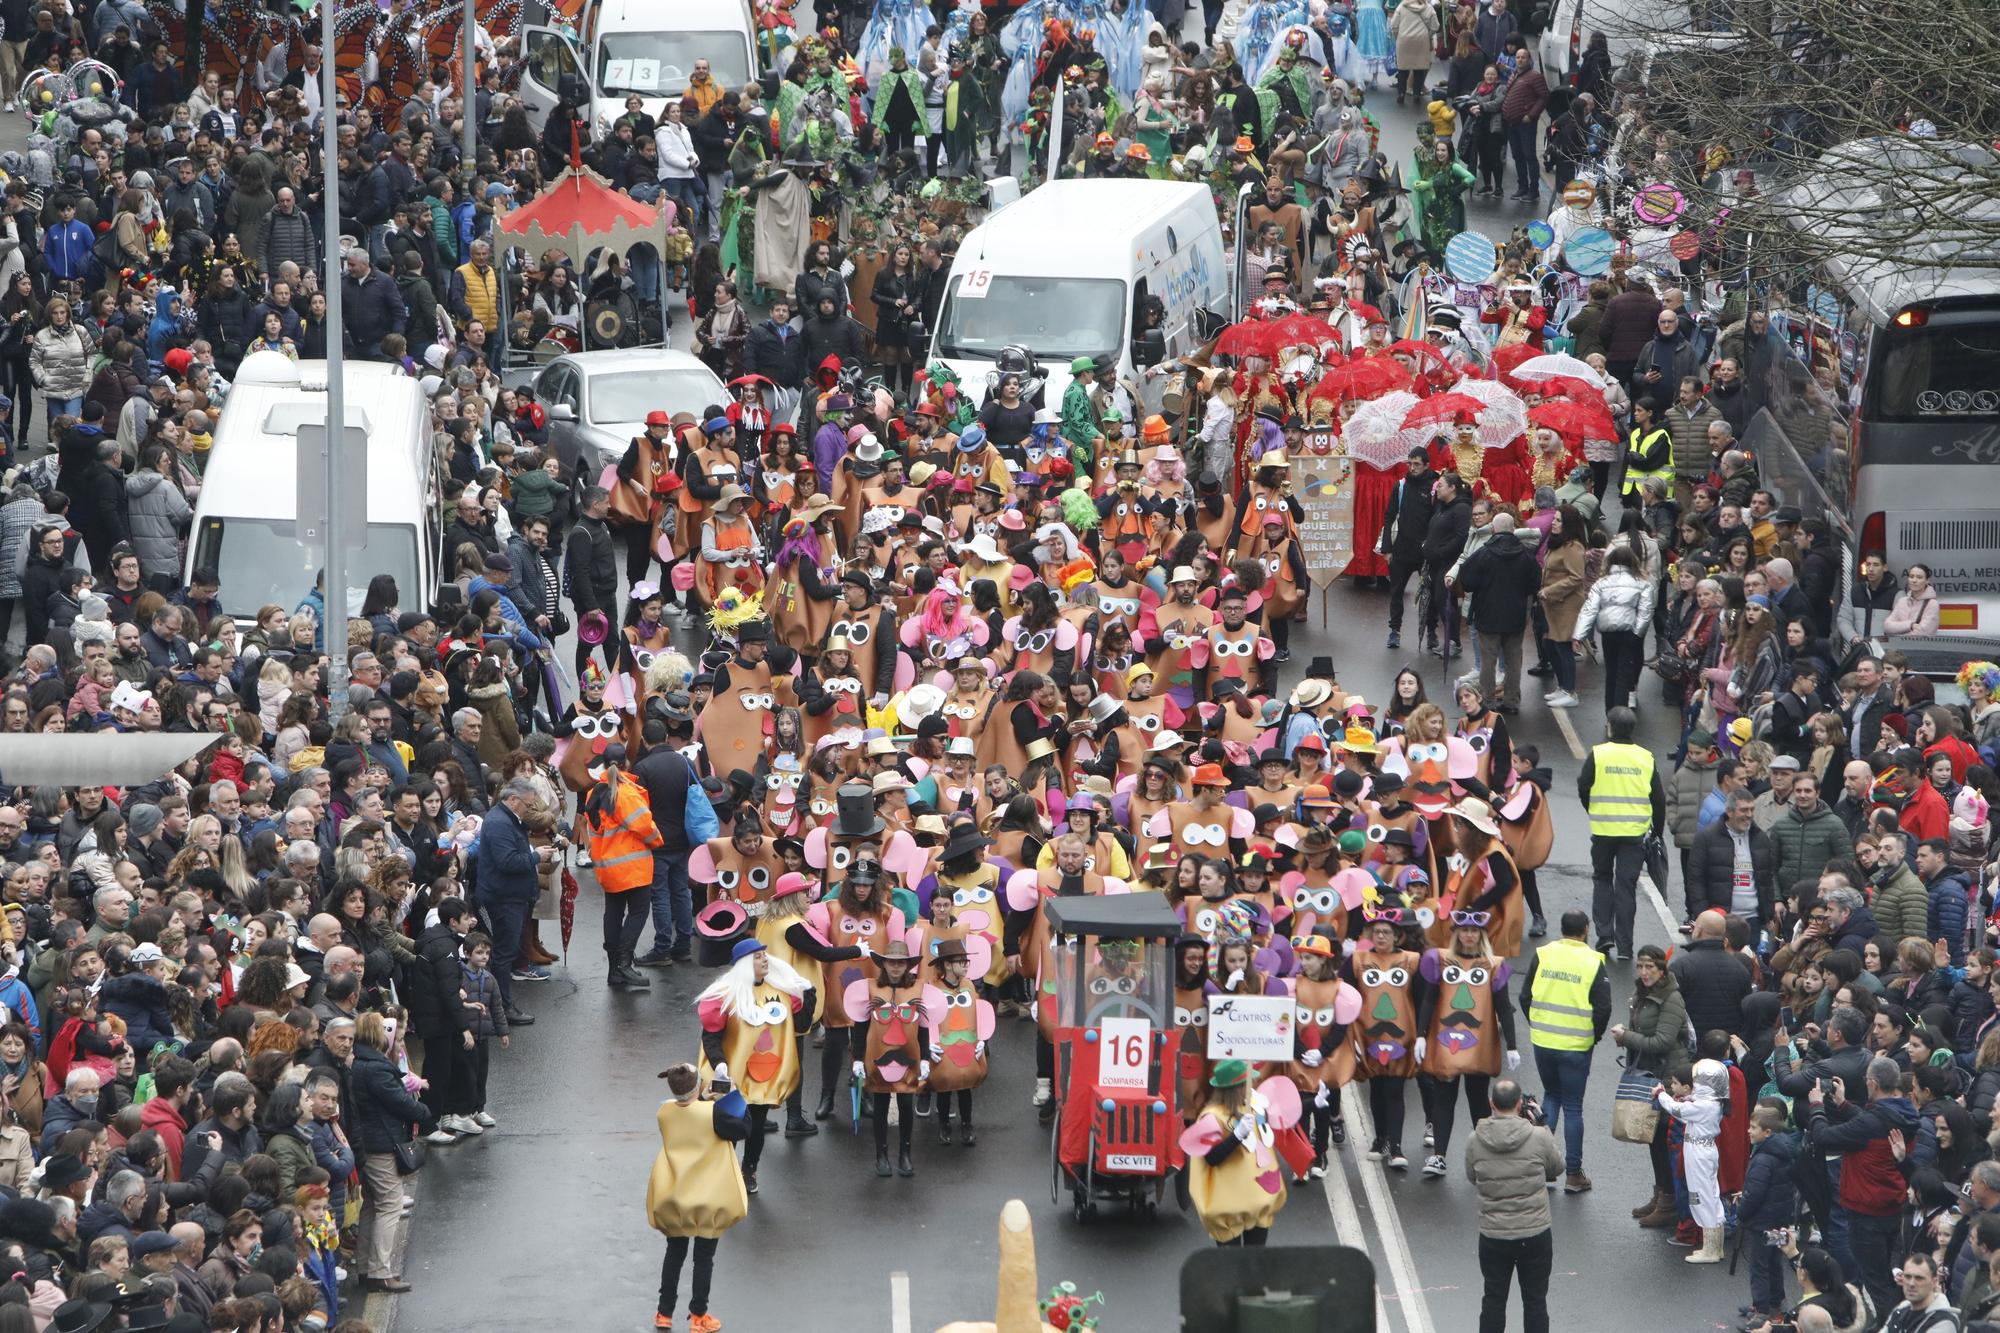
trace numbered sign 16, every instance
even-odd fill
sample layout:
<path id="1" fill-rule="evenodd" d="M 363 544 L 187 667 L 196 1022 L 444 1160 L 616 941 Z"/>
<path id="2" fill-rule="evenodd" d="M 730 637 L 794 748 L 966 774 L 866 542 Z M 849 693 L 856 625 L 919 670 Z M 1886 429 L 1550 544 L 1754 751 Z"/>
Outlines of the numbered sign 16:
<path id="1" fill-rule="evenodd" d="M 1145 1018 L 1113 1017 L 1102 1020 L 1099 1026 L 1099 1064 L 1096 1082 L 1101 1089 L 1147 1089 L 1148 1083 L 1151 1025 Z"/>

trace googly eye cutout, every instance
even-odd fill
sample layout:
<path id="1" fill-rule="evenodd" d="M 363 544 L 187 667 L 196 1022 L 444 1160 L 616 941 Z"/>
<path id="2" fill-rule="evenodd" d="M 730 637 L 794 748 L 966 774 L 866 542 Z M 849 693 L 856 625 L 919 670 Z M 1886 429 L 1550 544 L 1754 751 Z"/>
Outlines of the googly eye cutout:
<path id="1" fill-rule="evenodd" d="M 1388 984 L 1395 987 L 1403 987 L 1409 983 L 1409 974 L 1405 968 L 1399 967 L 1393 967 L 1388 970 L 1387 977 Z"/>
<path id="2" fill-rule="evenodd" d="M 1190 1011 L 1190 1025 L 1196 1027 L 1206 1027 L 1208 1023 L 1208 1016 L 1206 1007 Z"/>
<path id="3" fill-rule="evenodd" d="M 1373 968 L 1367 968 L 1362 972 L 1361 979 L 1363 985 L 1370 988 L 1378 988 L 1384 985 L 1386 980 L 1386 974 L 1381 969 Z"/>
<path id="4" fill-rule="evenodd" d="M 829 856 L 830 865 L 835 869 L 840 870 L 846 869 L 852 860 L 852 850 L 844 844 L 831 849 Z"/>
<path id="5" fill-rule="evenodd" d="M 1370 826 L 1366 832 L 1366 839 L 1372 843 L 1381 844 L 1385 842 L 1388 830 L 1386 825 L 1376 824 Z"/>

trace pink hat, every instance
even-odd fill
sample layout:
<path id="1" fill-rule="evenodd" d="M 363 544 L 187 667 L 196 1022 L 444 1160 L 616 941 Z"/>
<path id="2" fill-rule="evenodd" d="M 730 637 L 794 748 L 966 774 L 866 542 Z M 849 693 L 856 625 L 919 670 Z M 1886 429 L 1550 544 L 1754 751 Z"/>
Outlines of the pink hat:
<path id="1" fill-rule="evenodd" d="M 808 891 L 810 884 L 806 877 L 796 872 L 789 872 L 779 877 L 773 890 L 773 900 Z"/>
<path id="2" fill-rule="evenodd" d="M 1040 581 L 1039 571 L 1031 566 L 1017 564 L 1012 567 L 1009 574 L 1010 591 L 1021 592 L 1028 586 Z"/>
<path id="3" fill-rule="evenodd" d="M 1023 516 L 1018 510 L 1008 509 L 1001 513 L 998 520 L 998 526 L 1008 531 L 1024 531 L 1027 525 Z"/>

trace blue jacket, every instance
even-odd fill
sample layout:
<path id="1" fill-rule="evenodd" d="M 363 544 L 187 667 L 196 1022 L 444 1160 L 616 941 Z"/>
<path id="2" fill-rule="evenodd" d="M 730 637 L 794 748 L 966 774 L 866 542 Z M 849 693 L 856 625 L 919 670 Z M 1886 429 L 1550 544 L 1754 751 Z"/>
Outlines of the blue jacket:
<path id="1" fill-rule="evenodd" d="M 504 804 L 496 802 L 482 824 L 476 854 L 478 898 L 483 902 L 514 903 L 532 903 L 538 890 L 538 857 L 517 817 Z"/>
<path id="2" fill-rule="evenodd" d="M 366 753 L 369 759 L 382 763 L 389 773 L 393 784 L 399 786 L 408 782 L 408 769 L 393 741 L 387 742 L 376 742 L 371 740 L 365 748 Z"/>
<path id="3" fill-rule="evenodd" d="M 1965 959 L 1967 922 L 1970 909 L 1969 881 L 1962 871 L 1948 870 L 1926 885 L 1928 903 L 1926 916 L 1927 937 L 1932 941 L 1943 939 L 1949 948 L 1952 966 L 1963 966 Z"/>
<path id="4" fill-rule="evenodd" d="M 86 223 L 73 219 L 67 223 L 58 222 L 47 229 L 43 244 L 44 254 L 52 274 L 59 279 L 89 280 L 97 267 L 94 251 L 95 235 Z"/>
<path id="5" fill-rule="evenodd" d="M 0 980 L 0 1002 L 31 1030 L 37 1050 L 41 1045 L 41 1032 L 38 1008 L 31 988 L 17 975 Z"/>
<path id="6" fill-rule="evenodd" d="M 1739 1207 L 1739 1226 L 1745 1230 L 1778 1228 L 1790 1225 L 1794 1220 L 1798 1203 L 1793 1170 L 1798 1147 L 1796 1134 L 1781 1131 L 1754 1147 L 1746 1169 Z"/>
<path id="7" fill-rule="evenodd" d="M 1696 824 L 1697 830 L 1706 828 L 1724 815 L 1727 798 L 1719 788 L 1711 787 L 1698 810 Z"/>
<path id="8" fill-rule="evenodd" d="M 468 603 L 483 590 L 491 589 L 499 595 L 498 610 L 501 620 L 507 626 L 515 645 L 529 652 L 540 649 L 546 645 L 527 625 L 514 599 L 515 593 L 512 587 L 492 583 L 483 574 L 473 578 L 467 585 L 467 597 Z"/>

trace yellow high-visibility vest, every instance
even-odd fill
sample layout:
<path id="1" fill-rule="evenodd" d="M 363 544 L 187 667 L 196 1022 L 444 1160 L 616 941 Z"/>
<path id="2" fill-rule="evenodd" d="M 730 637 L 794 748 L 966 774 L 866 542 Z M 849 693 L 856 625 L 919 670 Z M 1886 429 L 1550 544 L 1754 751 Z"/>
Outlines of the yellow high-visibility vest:
<path id="1" fill-rule="evenodd" d="M 1596 1039 L 1590 992 L 1605 962 L 1602 955 L 1583 941 L 1564 938 L 1539 947 L 1532 991 L 1528 998 L 1527 1011 L 1533 1046 L 1554 1050 L 1589 1051 Z"/>
<path id="2" fill-rule="evenodd" d="M 1651 794 L 1655 768 L 1654 756 L 1647 750 L 1633 744 L 1607 741 L 1593 747 L 1593 782 L 1587 809 L 1591 834 L 1595 837 L 1644 837 L 1651 827 Z"/>

